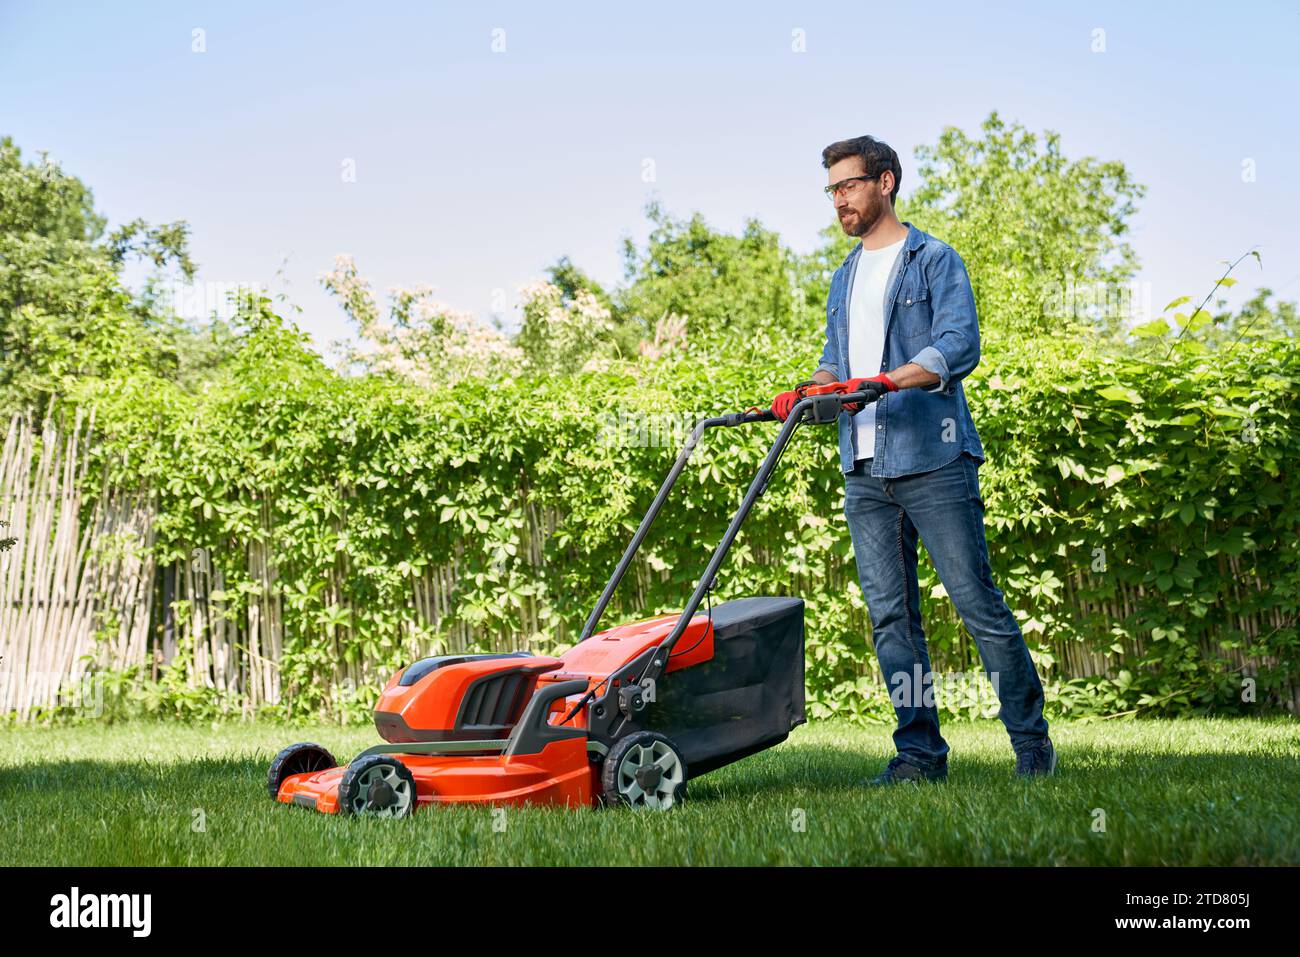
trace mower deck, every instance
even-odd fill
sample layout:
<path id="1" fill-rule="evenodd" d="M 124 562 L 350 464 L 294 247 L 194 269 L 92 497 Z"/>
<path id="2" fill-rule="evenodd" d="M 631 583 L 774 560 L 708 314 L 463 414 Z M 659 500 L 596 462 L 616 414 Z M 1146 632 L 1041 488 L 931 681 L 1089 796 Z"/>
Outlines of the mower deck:
<path id="1" fill-rule="evenodd" d="M 410 771 L 416 784 L 418 807 L 436 804 L 491 803 L 505 805 L 539 804 L 550 805 L 589 806 L 594 805 L 593 770 L 584 740 L 575 738 L 550 743 L 537 755 L 517 756 L 400 753 L 400 759 Z M 292 775 L 282 783 L 277 798 L 280 802 L 306 806 L 325 813 L 339 813 L 339 787 L 347 767 L 335 767 L 320 772 Z"/>

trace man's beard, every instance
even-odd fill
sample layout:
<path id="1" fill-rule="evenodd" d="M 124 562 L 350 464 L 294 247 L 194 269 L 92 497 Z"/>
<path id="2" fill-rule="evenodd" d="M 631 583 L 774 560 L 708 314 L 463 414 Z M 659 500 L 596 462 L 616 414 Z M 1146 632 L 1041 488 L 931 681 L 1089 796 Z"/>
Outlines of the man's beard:
<path id="1" fill-rule="evenodd" d="M 867 234 L 876 224 L 883 214 L 883 203 L 877 198 L 867 204 L 867 208 L 858 215 L 852 226 L 847 225 L 842 217 L 840 220 L 841 226 L 846 235 L 857 237 L 861 237 Z"/>

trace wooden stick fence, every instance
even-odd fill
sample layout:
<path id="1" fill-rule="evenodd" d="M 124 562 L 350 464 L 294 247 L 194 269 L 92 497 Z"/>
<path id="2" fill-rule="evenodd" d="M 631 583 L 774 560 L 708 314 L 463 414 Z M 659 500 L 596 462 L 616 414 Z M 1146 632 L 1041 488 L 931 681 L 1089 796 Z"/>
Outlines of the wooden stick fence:
<path id="1" fill-rule="evenodd" d="M 5 515 L 17 544 L 0 556 L 0 714 L 14 713 L 22 720 L 84 692 L 83 680 L 94 670 L 143 662 L 147 656 L 153 564 L 152 510 L 144 494 L 102 494 L 85 519 L 81 480 L 86 468 L 87 444 L 93 425 L 79 413 L 63 440 L 54 424 L 46 421 L 38 432 L 27 418 L 16 415 L 10 422 L 0 460 L 0 514 Z"/>

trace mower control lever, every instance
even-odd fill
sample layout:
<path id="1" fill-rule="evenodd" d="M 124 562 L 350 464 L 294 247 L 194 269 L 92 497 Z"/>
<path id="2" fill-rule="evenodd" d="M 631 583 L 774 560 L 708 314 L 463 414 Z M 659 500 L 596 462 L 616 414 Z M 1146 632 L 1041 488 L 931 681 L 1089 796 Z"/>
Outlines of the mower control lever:
<path id="1" fill-rule="evenodd" d="M 826 424 L 836 420 L 841 410 L 850 404 L 874 402 L 886 391 L 882 385 L 879 390 L 873 388 L 855 392 L 849 392 L 847 383 L 837 381 L 807 388 L 802 392 L 803 400 L 812 400 L 806 421 L 815 424 Z"/>

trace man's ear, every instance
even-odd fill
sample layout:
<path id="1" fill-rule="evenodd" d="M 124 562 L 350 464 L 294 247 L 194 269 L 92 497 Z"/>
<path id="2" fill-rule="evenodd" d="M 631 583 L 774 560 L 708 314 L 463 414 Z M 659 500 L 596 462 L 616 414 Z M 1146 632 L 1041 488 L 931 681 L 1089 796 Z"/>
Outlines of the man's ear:
<path id="1" fill-rule="evenodd" d="M 893 193 L 896 186 L 893 174 L 891 170 L 886 170 L 881 174 L 880 181 L 882 187 L 888 186 L 888 191 L 883 193 L 885 198 L 889 198 Z"/>

